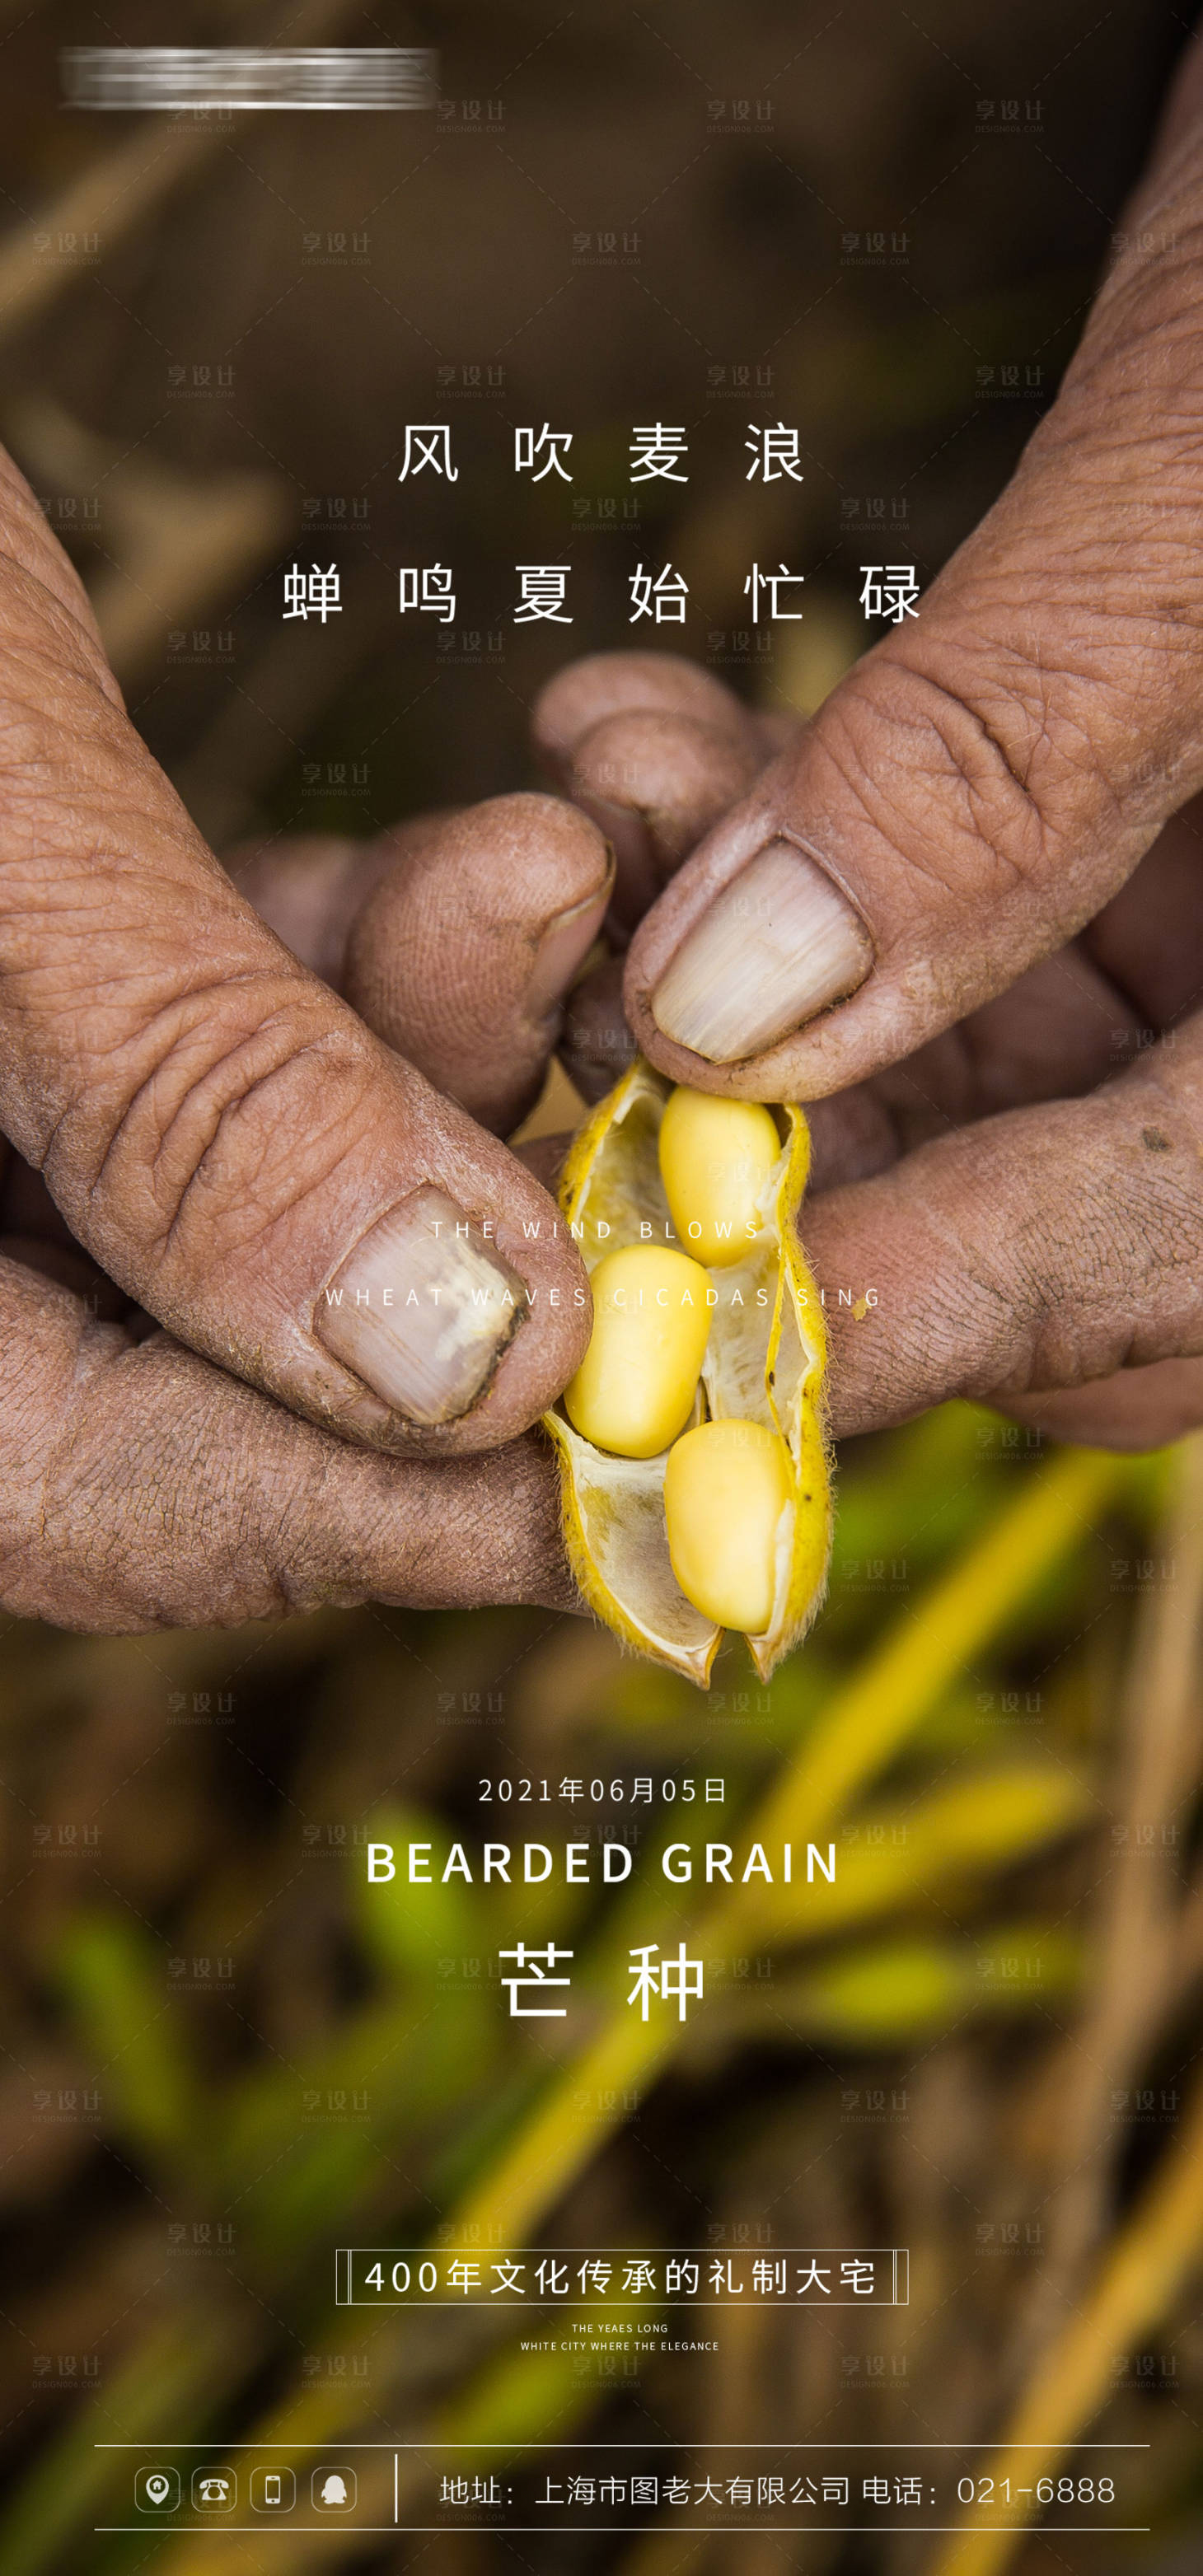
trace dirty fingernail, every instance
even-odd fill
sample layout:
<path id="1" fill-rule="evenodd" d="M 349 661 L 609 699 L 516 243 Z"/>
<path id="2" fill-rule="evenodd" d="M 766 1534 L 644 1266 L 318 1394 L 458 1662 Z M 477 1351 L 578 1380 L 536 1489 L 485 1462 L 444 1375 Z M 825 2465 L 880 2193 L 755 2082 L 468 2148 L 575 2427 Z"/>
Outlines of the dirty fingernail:
<path id="1" fill-rule="evenodd" d="M 431 1425 L 458 1419 L 479 1396 L 526 1308 L 526 1286 L 447 1193 L 425 1185 L 387 1213 L 363 1237 L 321 1294 L 314 1329 L 327 1348 L 393 1409 L 417 1423 Z"/>
<path id="2" fill-rule="evenodd" d="M 716 898 L 676 952 L 651 1000 L 652 1017 L 665 1036 L 714 1062 L 728 1062 L 754 1055 L 862 983 L 872 967 L 871 942 L 859 918 L 820 867 L 786 841 L 770 842 Z"/>
<path id="3" fill-rule="evenodd" d="M 603 885 L 553 918 L 546 926 L 536 950 L 526 992 L 526 1016 L 535 1021 L 542 1020 L 563 997 L 575 972 L 586 957 L 600 929 L 611 899 L 616 865 L 611 854 Z"/>

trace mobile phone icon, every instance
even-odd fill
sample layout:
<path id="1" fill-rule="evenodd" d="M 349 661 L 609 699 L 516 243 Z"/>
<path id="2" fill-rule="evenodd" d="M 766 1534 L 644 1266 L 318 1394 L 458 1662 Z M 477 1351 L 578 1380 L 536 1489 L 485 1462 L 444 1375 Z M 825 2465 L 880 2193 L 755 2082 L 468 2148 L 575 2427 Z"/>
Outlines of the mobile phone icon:
<path id="1" fill-rule="evenodd" d="M 296 2473 L 288 2468 L 257 2467 L 251 2471 L 249 2483 L 249 2498 L 252 2510 L 258 2513 L 288 2513 L 296 2504 Z"/>

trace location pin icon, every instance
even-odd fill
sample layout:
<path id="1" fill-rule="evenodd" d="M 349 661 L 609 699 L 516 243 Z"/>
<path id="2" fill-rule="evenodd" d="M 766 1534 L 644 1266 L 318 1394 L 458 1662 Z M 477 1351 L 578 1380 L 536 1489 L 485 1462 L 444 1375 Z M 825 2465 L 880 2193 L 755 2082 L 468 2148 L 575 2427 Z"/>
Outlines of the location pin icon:
<path id="1" fill-rule="evenodd" d="M 149 2499 L 156 2504 L 164 2500 L 169 2491 L 169 2483 L 166 2477 L 159 2472 L 148 2478 L 146 2482 L 146 2492 Z"/>

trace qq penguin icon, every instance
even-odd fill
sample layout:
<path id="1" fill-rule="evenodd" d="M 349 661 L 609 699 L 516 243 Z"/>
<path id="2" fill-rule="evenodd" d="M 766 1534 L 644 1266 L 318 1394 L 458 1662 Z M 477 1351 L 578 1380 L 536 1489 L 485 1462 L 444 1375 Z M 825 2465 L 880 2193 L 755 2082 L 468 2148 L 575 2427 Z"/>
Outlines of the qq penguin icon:
<path id="1" fill-rule="evenodd" d="M 312 2494 L 314 2506 L 324 2512 L 348 2512 L 354 2509 L 357 2497 L 357 2481 L 354 2471 L 345 2467 L 337 2470 L 319 2469 L 312 2474 Z"/>

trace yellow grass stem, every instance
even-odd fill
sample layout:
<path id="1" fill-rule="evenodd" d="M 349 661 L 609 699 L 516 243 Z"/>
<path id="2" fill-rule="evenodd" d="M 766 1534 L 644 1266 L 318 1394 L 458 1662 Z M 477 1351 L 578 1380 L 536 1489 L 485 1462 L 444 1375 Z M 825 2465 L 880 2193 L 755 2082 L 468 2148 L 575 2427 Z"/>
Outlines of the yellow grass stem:
<path id="1" fill-rule="evenodd" d="M 906 1605 L 889 1634 L 830 1703 L 824 1718 L 773 1787 L 749 1827 L 749 1840 L 814 1839 L 828 1830 L 895 1754 L 935 1702 L 1117 1491 L 1131 1471 L 1122 1457 L 1071 1449 L 1026 1483 L 1018 1498 L 953 1568 L 937 1580 L 917 1607 Z M 644 2024 L 623 1999 L 583 2054 L 556 2081 L 494 2169 L 452 2215 L 450 2223 L 498 2243 L 524 2242 L 605 2140 L 623 2121 L 677 2044 L 683 2026 L 663 2015 Z M 696 1930 L 704 1954 L 720 1954 L 756 1927 L 762 1899 L 741 1888 L 700 1915 Z"/>
<path id="2" fill-rule="evenodd" d="M 1134 2339 L 1163 2319 L 1203 2256 L 1203 2088 L 1195 2097 L 1177 2136 L 1102 2265 L 1093 2289 L 1048 2349 L 1023 2396 L 997 2454 L 980 2463 L 980 2475 L 1019 2484 L 1033 2482 L 1033 2442 L 1052 2445 L 1039 2459 L 1039 2475 L 1053 2475 L 1109 2398 L 1117 2356 L 1130 2349 Z M 1026 2527 L 1041 2509 L 1029 2499 L 1018 2499 L 1013 2530 L 956 2533 L 932 2565 L 931 2576 L 1002 2576 Z"/>
<path id="3" fill-rule="evenodd" d="M 829 1828 L 892 1758 L 971 1658 L 986 1645 L 1132 1476 L 1131 1463 L 1113 1455 L 1069 1450 L 1025 1481 L 1021 1493 L 951 1572 L 938 1578 L 917 1608 L 906 1607 L 889 1635 L 841 1690 L 751 1822 L 751 1839 L 789 1836 L 802 1825 L 809 1840 Z M 493 2170 L 449 2215 L 452 2229 L 481 2229 L 494 2244 L 529 2241 L 571 2182 L 624 2120 L 689 2030 L 666 2016 L 645 2024 L 622 2002 L 608 2017 L 592 2043 L 554 2082 Z M 287 2456 L 291 2444 L 333 2440 L 361 2417 L 363 2402 L 353 2383 L 313 2383 L 295 2388 L 261 2420 L 257 2436 Z M 199 2535 L 163 2540 L 163 2566 L 187 2565 L 188 2576 L 232 2576 L 251 2565 L 232 2536 L 207 2543 Z M 50 2559 L 37 2513 L 3 2557 L 1 2576 L 41 2576 Z M 396 2333 L 391 2316 L 364 2320 L 353 2349 L 377 2365 L 377 2403 L 386 2389 Z M 726 1938 L 747 1903 L 742 1891 L 700 1915 L 696 1929 L 707 1951 Z M 950 2561 L 935 2576 L 987 2576 L 988 2561 Z M 63 2512 L 82 2521 L 96 2483 L 94 2471 L 86 2494 L 72 2495 Z M 1200 2208 L 1192 2214 L 1203 2231 L 1203 2187 L 1192 2173 Z M 318 2554 L 328 2553 L 328 2537 L 314 2536 Z M 106 2411 L 126 2430 L 122 2407 Z"/>

